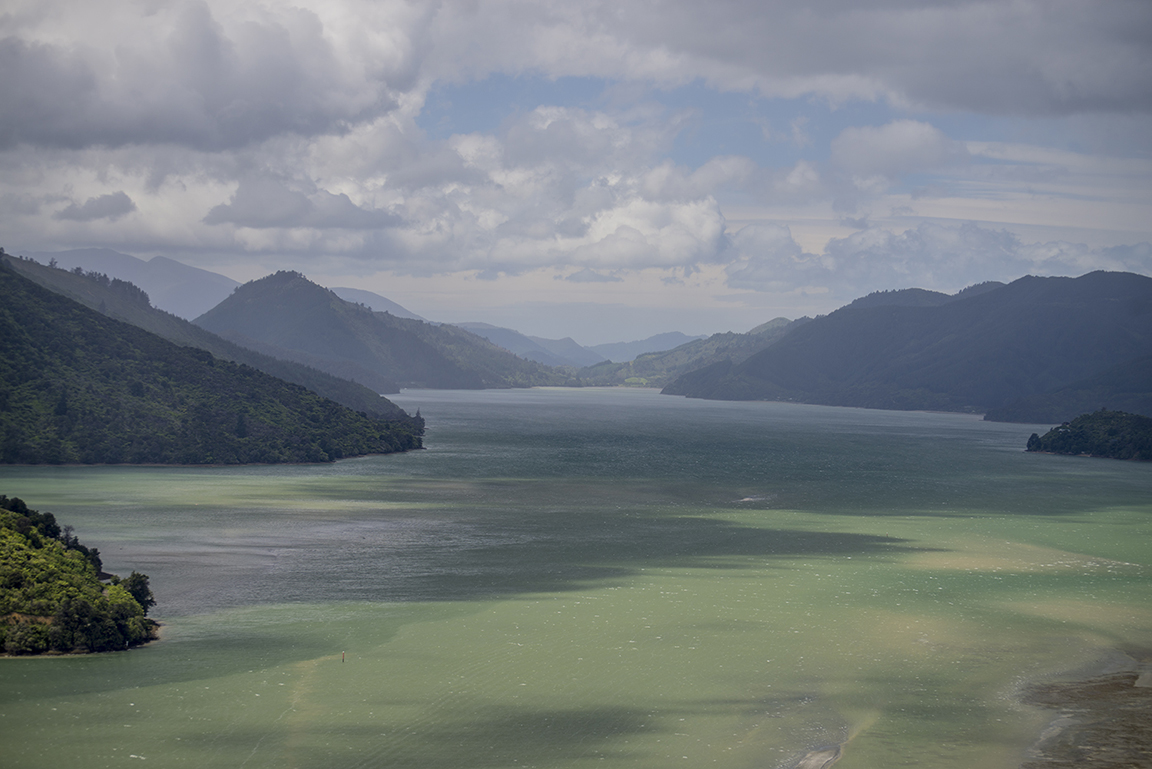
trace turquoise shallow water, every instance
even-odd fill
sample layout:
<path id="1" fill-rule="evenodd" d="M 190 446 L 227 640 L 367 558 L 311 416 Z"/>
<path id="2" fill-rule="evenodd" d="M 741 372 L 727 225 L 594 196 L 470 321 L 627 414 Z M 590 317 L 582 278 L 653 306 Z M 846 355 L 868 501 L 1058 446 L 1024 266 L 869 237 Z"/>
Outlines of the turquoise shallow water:
<path id="1" fill-rule="evenodd" d="M 208 767 L 549 767 L 786 766 L 812 747 L 842 742 L 841 767 L 1016 767 L 1050 715 L 1020 706 L 1014 696 L 1026 681 L 1117 662 L 1121 649 L 1152 648 L 1152 469 L 1148 465 L 1025 454 L 1021 447 L 1038 426 L 990 424 L 965 415 L 868 411 L 766 403 L 715 403 L 660 396 L 650 390 L 405 391 L 394 400 L 428 418 L 427 451 L 314 466 L 225 468 L 1 468 L 2 492 L 57 515 L 122 575 L 135 568 L 151 574 L 164 640 L 128 653 L 79 658 L 0 660 L 0 753 L 5 767 L 160 765 Z"/>

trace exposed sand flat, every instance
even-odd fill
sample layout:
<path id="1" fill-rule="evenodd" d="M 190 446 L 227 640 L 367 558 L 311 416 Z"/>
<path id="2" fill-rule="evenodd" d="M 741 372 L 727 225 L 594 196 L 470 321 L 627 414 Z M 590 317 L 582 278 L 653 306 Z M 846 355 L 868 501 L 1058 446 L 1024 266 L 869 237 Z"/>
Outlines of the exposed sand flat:
<path id="1" fill-rule="evenodd" d="M 1070 571 L 1108 571 L 1120 568 L 1129 569 L 1140 569 L 1138 565 L 1025 543 L 999 540 L 965 540 L 958 543 L 965 549 L 940 552 L 928 552 L 915 554 L 908 559 L 908 564 L 913 568 L 932 570 L 1019 573 L 1054 573 Z"/>
<path id="2" fill-rule="evenodd" d="M 1032 688 L 1026 696 L 1026 702 L 1060 710 L 1061 716 L 1032 750 L 1032 757 L 1022 765 L 1022 769 L 1128 769 L 1152 766 L 1152 689 L 1135 685 L 1140 674 L 1134 672 L 1124 672 L 1076 682 L 1044 684 Z"/>
<path id="3" fill-rule="evenodd" d="M 842 753 L 841 746 L 837 745 L 833 746 L 829 746 L 810 751 L 803 756 L 798 762 L 792 765 L 792 769 L 824 769 L 831 766 L 840 758 Z"/>

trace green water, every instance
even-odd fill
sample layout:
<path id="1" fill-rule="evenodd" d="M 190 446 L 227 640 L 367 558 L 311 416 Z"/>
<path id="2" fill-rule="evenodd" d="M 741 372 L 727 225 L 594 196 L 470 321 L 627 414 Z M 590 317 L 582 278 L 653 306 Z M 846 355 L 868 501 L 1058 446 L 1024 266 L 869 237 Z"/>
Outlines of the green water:
<path id="1" fill-rule="evenodd" d="M 640 390 L 547 390 L 403 393 L 394 400 L 428 417 L 427 451 L 314 466 L 259 468 L 2 468 L 0 490 L 70 523 L 113 572 L 150 574 L 164 639 L 140 650 L 92 657 L 0 660 L 0 762 L 5 768 L 69 766 L 312 767 L 786 767 L 810 749 L 843 743 L 842 767 L 1016 767 L 1052 714 L 1020 706 L 1014 697 L 1026 682 L 1121 664 L 1120 651 L 1152 648 L 1152 466 L 1026 454 L 1020 449 L 1037 426 L 989 424 L 970 416 L 685 400 Z"/>

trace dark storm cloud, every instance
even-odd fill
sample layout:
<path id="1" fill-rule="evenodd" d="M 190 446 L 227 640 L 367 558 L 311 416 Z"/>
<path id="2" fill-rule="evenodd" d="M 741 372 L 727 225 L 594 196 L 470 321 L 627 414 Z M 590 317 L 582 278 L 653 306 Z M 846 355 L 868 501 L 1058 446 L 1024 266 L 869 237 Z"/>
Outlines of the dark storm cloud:
<path id="1" fill-rule="evenodd" d="M 740 80 L 772 92 L 812 92 L 836 98 L 875 96 L 903 100 L 930 107 L 968 110 L 985 114 L 1065 115 L 1097 111 L 1128 113 L 1152 111 L 1152 4 L 1142 0 L 1090 3 L 1073 0 L 1022 0 L 999 3 L 961 1 L 932 3 L 892 1 L 864 3 L 845 0 L 800 3 L 734 0 L 705 4 L 687 2 L 663 4 L 658 14 L 625 5 L 624 20 L 632 44 L 653 50 L 661 48 L 695 59 L 698 68 L 719 84 L 734 85 Z"/>
<path id="2" fill-rule="evenodd" d="M 210 150 L 241 147 L 286 133 L 308 136 L 345 131 L 348 125 L 394 108 L 382 76 L 366 80 L 357 67 L 342 66 L 317 17 L 309 11 L 293 8 L 276 20 L 248 21 L 225 30 L 203 2 L 168 6 L 169 24 L 156 24 L 157 39 L 125 40 L 103 49 L 98 39 L 72 45 L 32 42 L 12 35 L 0 40 L 0 149 L 20 144 L 67 148 L 169 143 Z"/>

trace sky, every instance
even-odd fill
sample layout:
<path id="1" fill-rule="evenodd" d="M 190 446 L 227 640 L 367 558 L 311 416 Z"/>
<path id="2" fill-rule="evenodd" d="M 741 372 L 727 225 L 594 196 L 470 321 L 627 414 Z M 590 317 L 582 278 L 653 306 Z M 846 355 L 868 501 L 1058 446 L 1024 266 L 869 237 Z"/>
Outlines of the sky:
<path id="1" fill-rule="evenodd" d="M 447 322 L 482 321 L 549 338 L 571 337 L 583 344 L 625 341 L 675 329 L 692 335 L 747 330 L 771 318 L 822 315 L 870 291 L 914 287 L 952 292 L 982 281 L 1116 269 L 1152 275 L 1152 4 L 1146 0 L 863 1 L 687 0 L 347 0 L 251 2 L 232 0 L 4 0 L 0 15 L 0 245 L 11 253 L 105 247 L 145 259 L 159 254 L 246 282 L 280 269 L 298 270 L 320 284 L 372 290 L 427 318 Z"/>

